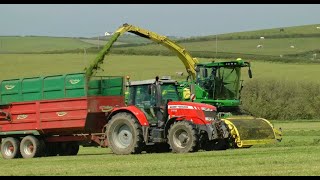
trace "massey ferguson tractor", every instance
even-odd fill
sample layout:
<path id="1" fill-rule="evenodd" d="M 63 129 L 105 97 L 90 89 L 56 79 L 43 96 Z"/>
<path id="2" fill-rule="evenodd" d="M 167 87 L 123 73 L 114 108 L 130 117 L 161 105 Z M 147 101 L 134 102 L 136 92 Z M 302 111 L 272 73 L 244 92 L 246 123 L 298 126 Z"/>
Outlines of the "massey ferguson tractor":
<path id="1" fill-rule="evenodd" d="M 180 101 L 179 94 L 177 88 L 177 81 L 162 79 L 156 78 L 157 79 L 140 81 L 133 81 L 128 83 L 127 88 L 129 88 L 128 95 L 128 107 L 125 107 L 133 113 L 125 115 L 131 120 L 117 120 L 119 116 L 114 116 L 108 124 L 106 132 L 108 139 L 109 145 L 113 152 L 117 154 L 125 154 L 136 151 L 139 152 L 143 149 L 139 144 L 143 144 L 147 151 L 161 151 L 169 150 L 169 144 L 173 152 L 181 153 L 188 152 L 194 152 L 200 149 L 209 150 L 224 150 L 228 148 L 230 134 L 227 125 L 222 121 L 218 119 L 215 106 L 205 104 Z M 137 119 L 132 115 L 136 115 Z"/>

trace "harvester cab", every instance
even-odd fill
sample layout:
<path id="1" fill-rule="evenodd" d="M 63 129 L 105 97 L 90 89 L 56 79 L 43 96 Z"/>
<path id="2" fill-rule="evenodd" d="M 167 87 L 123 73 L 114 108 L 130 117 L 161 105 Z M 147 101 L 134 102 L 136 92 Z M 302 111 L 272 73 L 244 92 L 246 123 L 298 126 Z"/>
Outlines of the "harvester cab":
<path id="1" fill-rule="evenodd" d="M 194 82 L 196 86 L 194 91 L 196 99 L 193 101 L 206 103 L 211 104 L 217 107 L 220 113 L 221 117 L 227 114 L 226 112 L 238 112 L 240 103 L 240 94 L 243 87 L 243 81 L 241 78 L 241 71 L 243 67 L 248 67 L 248 74 L 250 78 L 252 78 L 252 74 L 250 66 L 250 62 L 244 61 L 242 59 L 238 59 L 235 61 L 214 62 L 206 63 L 198 63 L 196 66 L 196 78 L 195 82 Z"/>

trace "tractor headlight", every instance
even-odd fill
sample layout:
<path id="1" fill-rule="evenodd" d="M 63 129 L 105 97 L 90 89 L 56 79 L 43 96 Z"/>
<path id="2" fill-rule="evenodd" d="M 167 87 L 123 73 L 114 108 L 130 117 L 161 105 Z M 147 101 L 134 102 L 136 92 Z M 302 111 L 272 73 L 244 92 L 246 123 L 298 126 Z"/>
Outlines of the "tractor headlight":
<path id="1" fill-rule="evenodd" d="M 205 107 L 201 107 L 202 110 L 205 111 L 214 111 L 214 109 L 209 108 Z"/>
<path id="2" fill-rule="evenodd" d="M 210 121 L 211 122 L 216 120 L 217 118 L 217 114 L 215 110 L 210 108 L 203 107 L 201 108 L 204 114 L 205 118 L 206 121 Z"/>
<path id="3" fill-rule="evenodd" d="M 208 121 L 215 121 L 217 119 L 213 117 L 205 117 L 205 120 Z"/>

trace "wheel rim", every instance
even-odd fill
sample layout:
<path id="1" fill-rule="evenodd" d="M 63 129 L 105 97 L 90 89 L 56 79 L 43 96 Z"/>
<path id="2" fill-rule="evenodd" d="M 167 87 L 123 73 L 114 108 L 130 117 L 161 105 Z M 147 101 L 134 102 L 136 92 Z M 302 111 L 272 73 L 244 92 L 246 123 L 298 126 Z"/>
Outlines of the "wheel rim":
<path id="1" fill-rule="evenodd" d="M 13 156 L 14 152 L 15 149 L 13 144 L 11 143 L 13 142 L 6 142 L 4 145 L 4 154 L 9 157 L 12 156 Z"/>
<path id="2" fill-rule="evenodd" d="M 28 140 L 24 143 L 23 148 L 23 150 L 26 155 L 30 155 L 33 154 L 34 148 L 33 143 L 29 140 Z"/>
<path id="3" fill-rule="evenodd" d="M 173 136 L 173 142 L 177 147 L 181 148 L 185 148 L 187 145 L 190 139 L 187 132 L 185 130 L 181 129 L 176 131 L 175 132 Z"/>
<path id="4" fill-rule="evenodd" d="M 123 125 L 119 125 L 114 129 L 113 136 L 113 141 L 117 147 L 122 148 L 126 148 L 131 144 L 132 140 L 132 133 L 129 126 L 125 124 L 121 124 Z"/>

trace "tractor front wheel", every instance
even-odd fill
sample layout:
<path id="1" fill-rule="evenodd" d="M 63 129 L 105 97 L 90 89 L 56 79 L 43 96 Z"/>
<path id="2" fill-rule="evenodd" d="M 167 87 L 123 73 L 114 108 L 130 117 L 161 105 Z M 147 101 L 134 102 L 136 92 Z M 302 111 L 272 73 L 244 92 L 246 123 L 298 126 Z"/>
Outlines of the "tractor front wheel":
<path id="1" fill-rule="evenodd" d="M 168 140 L 173 152 L 180 153 L 195 152 L 199 150 L 199 141 L 198 134 L 194 126 L 190 123 L 186 121 L 180 121 L 176 122 L 170 127 L 168 135 Z"/>

